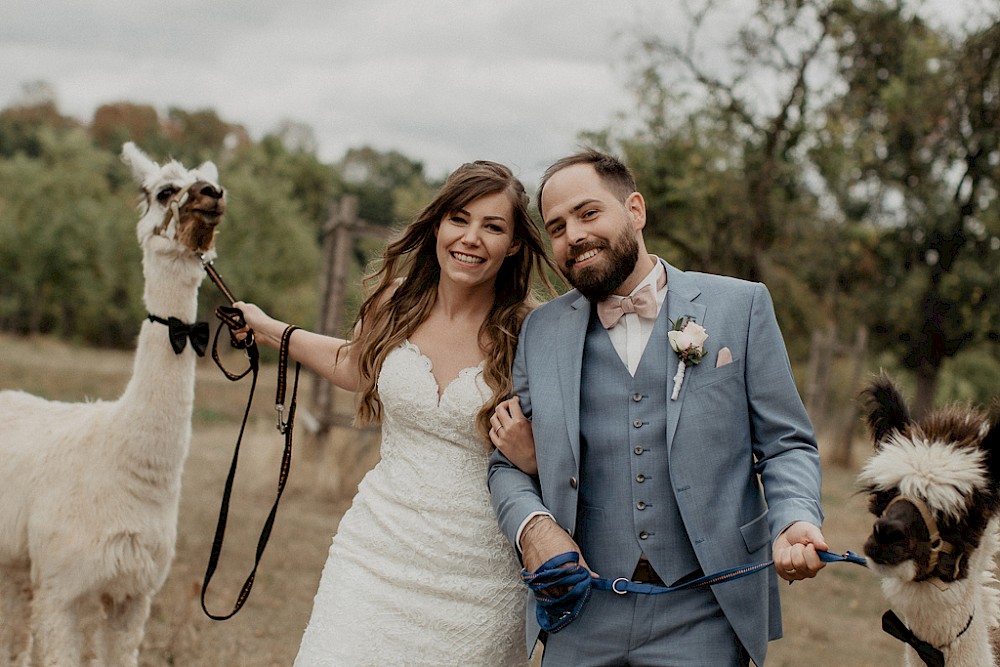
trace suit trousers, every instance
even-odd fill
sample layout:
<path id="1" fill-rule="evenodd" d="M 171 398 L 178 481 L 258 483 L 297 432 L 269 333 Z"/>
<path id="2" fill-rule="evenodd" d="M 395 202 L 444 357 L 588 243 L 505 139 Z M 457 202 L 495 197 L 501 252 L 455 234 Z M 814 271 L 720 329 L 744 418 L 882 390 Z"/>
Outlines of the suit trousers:
<path id="1" fill-rule="evenodd" d="M 541 667 L 748 667 L 749 658 L 724 615 L 712 591 L 708 587 L 656 595 L 633 594 L 619 595 L 609 591 L 593 590 L 590 598 L 577 618 L 562 630 L 546 638 Z"/>

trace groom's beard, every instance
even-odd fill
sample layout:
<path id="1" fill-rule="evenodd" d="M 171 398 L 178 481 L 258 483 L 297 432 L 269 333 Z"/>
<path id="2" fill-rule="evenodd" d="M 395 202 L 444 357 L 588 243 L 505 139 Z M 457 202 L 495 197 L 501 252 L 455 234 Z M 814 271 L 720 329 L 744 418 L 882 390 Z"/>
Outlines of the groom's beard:
<path id="1" fill-rule="evenodd" d="M 625 227 L 620 235 L 609 243 L 604 241 L 593 241 L 572 247 L 565 263 L 564 271 L 567 281 L 592 302 L 603 301 L 615 291 L 632 273 L 638 260 L 639 247 L 633 231 Z M 574 271 L 575 258 L 595 248 L 603 249 L 597 264 Z"/>

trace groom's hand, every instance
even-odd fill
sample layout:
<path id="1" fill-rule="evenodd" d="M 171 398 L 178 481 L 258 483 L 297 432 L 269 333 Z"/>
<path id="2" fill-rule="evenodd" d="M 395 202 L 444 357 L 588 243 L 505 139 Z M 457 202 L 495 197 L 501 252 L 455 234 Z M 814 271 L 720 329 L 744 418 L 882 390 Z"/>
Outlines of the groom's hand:
<path id="1" fill-rule="evenodd" d="M 817 550 L 827 551 L 828 547 L 819 528 L 805 521 L 799 521 L 790 525 L 775 541 L 773 547 L 774 566 L 779 576 L 790 582 L 814 577 L 826 565 L 819 558 Z"/>
<path id="2" fill-rule="evenodd" d="M 526 570 L 533 573 L 542 564 L 548 560 L 562 553 L 573 552 L 580 554 L 579 564 L 590 572 L 592 576 L 599 576 L 589 568 L 576 542 L 550 516 L 536 516 L 526 525 L 522 533 L 520 541 L 522 552 L 522 561 Z"/>

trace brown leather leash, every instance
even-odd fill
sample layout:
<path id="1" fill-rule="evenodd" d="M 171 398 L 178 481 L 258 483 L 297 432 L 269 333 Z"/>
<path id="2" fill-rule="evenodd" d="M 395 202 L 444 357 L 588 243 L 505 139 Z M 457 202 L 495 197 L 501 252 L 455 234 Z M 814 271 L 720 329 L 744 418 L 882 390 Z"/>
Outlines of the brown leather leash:
<path id="1" fill-rule="evenodd" d="M 242 342 L 236 339 L 234 330 L 243 328 L 246 323 L 240 310 L 234 307 L 220 306 L 216 311 L 216 317 L 221 320 L 213 341 L 212 358 L 229 381 L 237 381 L 252 373 L 251 387 L 223 492 L 216 529 L 201 591 L 201 605 L 205 615 L 214 620 L 226 620 L 235 615 L 244 605 L 252 588 L 258 567 L 271 533 L 280 500 L 286 485 L 290 468 L 292 449 L 292 439 L 300 366 L 296 361 L 291 395 L 287 409 L 285 405 L 290 336 L 298 327 L 289 325 L 283 332 L 279 349 L 278 372 L 275 406 L 278 413 L 278 431 L 284 435 L 284 449 L 280 465 L 275 499 L 259 536 L 253 568 L 246 579 L 230 612 L 223 615 L 212 614 L 207 608 L 205 597 L 210 582 L 217 568 L 226 530 L 232 490 L 238 464 L 239 451 L 251 409 L 259 372 L 259 351 L 251 333 Z M 223 325 L 228 326 L 231 345 L 246 352 L 249 363 L 248 368 L 240 374 L 232 373 L 224 367 L 218 354 L 218 341 Z M 210 261 L 201 258 L 207 275 L 232 305 L 236 300 Z"/>

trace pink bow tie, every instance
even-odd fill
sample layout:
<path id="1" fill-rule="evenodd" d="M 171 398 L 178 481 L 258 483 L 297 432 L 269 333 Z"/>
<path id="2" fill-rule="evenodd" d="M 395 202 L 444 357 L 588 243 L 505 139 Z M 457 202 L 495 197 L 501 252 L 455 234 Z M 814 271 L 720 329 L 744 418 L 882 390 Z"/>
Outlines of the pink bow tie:
<path id="1" fill-rule="evenodd" d="M 597 314 L 603 326 L 607 329 L 613 328 L 626 313 L 635 313 L 646 319 L 655 319 L 657 312 L 657 306 L 655 293 L 651 285 L 646 285 L 631 296 L 618 299 L 609 298 L 597 303 Z"/>
<path id="2" fill-rule="evenodd" d="M 615 326 L 626 313 L 635 313 L 645 319 L 655 319 L 657 315 L 657 307 L 656 292 L 651 285 L 647 284 L 631 296 L 618 299 L 609 298 L 597 303 L 597 314 L 604 328 L 609 329 Z M 657 281 L 657 290 L 663 288 L 667 283 L 665 271 L 661 271 Z"/>

